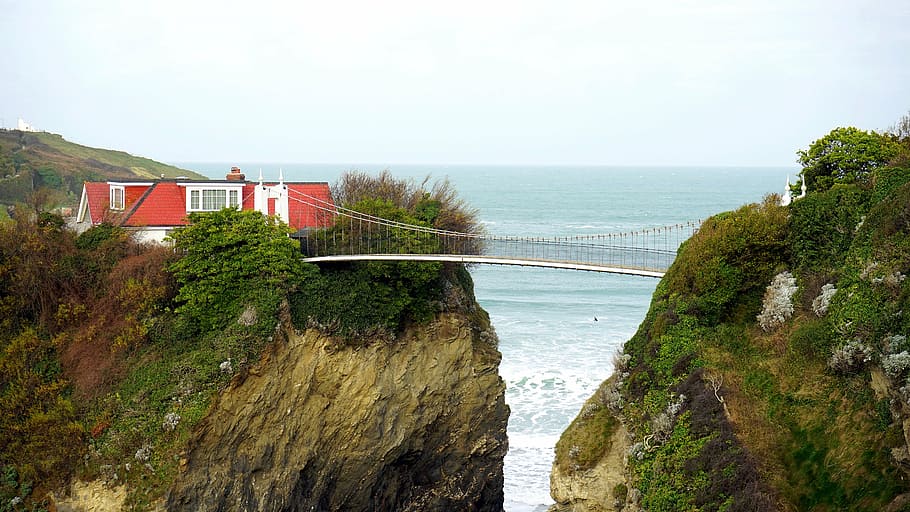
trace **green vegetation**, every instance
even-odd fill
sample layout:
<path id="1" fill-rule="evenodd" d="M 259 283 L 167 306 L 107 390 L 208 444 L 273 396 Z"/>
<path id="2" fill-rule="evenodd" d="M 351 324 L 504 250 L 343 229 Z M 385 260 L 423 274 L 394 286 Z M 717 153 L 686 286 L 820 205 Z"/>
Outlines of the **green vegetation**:
<path id="1" fill-rule="evenodd" d="M 135 156 L 122 151 L 95 148 L 81 145 L 67 141 L 60 135 L 46 132 L 40 132 L 33 135 L 39 143 L 69 157 L 89 162 L 97 162 L 109 167 L 128 169 L 135 177 L 156 179 L 161 177 L 174 178 L 181 176 L 196 179 L 206 179 L 205 177 L 194 172 L 152 160 L 148 158 Z"/>
<path id="2" fill-rule="evenodd" d="M 576 471 L 589 469 L 595 465 L 612 446 L 612 439 L 620 423 L 607 404 L 601 402 L 603 396 L 609 394 L 615 380 L 608 380 L 603 383 L 595 396 L 589 399 L 582 411 L 573 421 L 560 438 L 555 448 L 556 452 L 556 459 L 561 467 L 562 471 Z"/>
<path id="3" fill-rule="evenodd" d="M 59 135 L 45 132 L 33 133 L 0 129 L 0 208 L 4 209 L 19 204 L 26 204 L 34 211 L 50 210 L 59 206 L 77 206 L 84 181 L 104 181 L 109 179 L 152 178 L 184 176 L 195 179 L 206 179 L 197 173 L 119 151 L 115 151 L 84 146 L 67 141 Z"/>
<path id="4" fill-rule="evenodd" d="M 896 135 L 864 131 L 851 127 L 834 129 L 827 135 L 811 144 L 807 150 L 800 150 L 798 154 L 800 164 L 804 167 L 801 175 L 810 191 L 824 192 L 836 184 L 852 184 L 867 185 L 876 170 L 887 166 L 901 153 L 901 143 Z"/>
<path id="5" fill-rule="evenodd" d="M 884 134 L 839 128 L 799 153 L 810 194 L 787 207 L 777 206 L 777 197 L 713 217 L 680 250 L 678 258 L 656 289 L 648 315 L 636 335 L 625 344 L 609 398 L 601 391 L 600 399 L 635 437 L 630 456 L 631 486 L 640 493 L 640 506 L 649 510 L 883 510 L 908 489 L 900 457 L 907 449 L 903 428 L 910 396 L 910 318 L 906 315 L 910 302 L 910 148 L 910 114 L 897 125 L 906 129 Z M 559 442 L 595 447 L 607 439 L 602 422 L 583 412 Z M 769 291 L 774 276 L 789 270 L 798 285 Z M 568 468 L 573 459 L 565 450 L 557 449 L 557 464 Z M 782 319 L 759 326 L 758 315 Z"/>
<path id="6" fill-rule="evenodd" d="M 309 325 L 337 335 L 347 343 L 360 343 L 367 339 L 392 336 L 409 323 L 422 323 L 445 308 L 445 292 L 448 282 L 470 287 L 470 278 L 460 265 L 445 265 L 433 262 L 366 262 L 322 267 L 307 276 L 291 299 L 291 312 L 295 325 Z M 333 188 L 333 196 L 339 206 L 365 214 L 403 223 L 431 228 L 472 233 L 479 233 L 481 229 L 474 210 L 469 209 L 445 180 L 428 187 L 427 179 L 418 184 L 413 181 L 393 178 L 387 170 L 375 176 L 355 171 L 344 174 Z M 396 253 L 400 249 L 418 253 L 437 253 L 446 251 L 435 238 L 421 237 L 415 232 L 391 227 L 384 242 L 391 245 L 391 251 Z M 359 223 L 346 223 L 342 220 L 333 227 L 317 235 L 320 245 L 345 244 L 351 239 L 357 240 L 364 236 Z"/>
<path id="7" fill-rule="evenodd" d="M 243 211 L 227 208 L 217 212 L 189 214 L 189 226 L 175 230 L 170 236 L 175 248 L 182 253 L 182 257 L 173 262 L 169 268 L 177 280 L 179 290 L 175 299 L 178 305 L 176 312 L 185 316 L 203 332 L 224 328 L 227 322 L 237 317 L 250 299 L 250 294 L 268 290 L 284 294 L 295 288 L 304 277 L 304 266 L 300 261 L 299 244 L 288 237 L 292 231 L 275 217 L 265 217 L 255 211 Z"/>
<path id="8" fill-rule="evenodd" d="M 387 170 L 373 176 L 356 170 L 342 175 L 331 190 L 336 204 L 353 210 L 407 223 L 426 226 L 435 229 L 480 235 L 483 231 L 475 209 L 470 208 L 458 195 L 447 179 L 436 181 L 430 186 L 429 176 L 419 183 L 412 180 L 394 178 Z M 469 244 L 465 247 L 459 247 L 457 251 L 467 254 L 479 253 L 481 247 Z M 350 232 L 352 236 L 357 234 L 353 226 L 346 227 L 342 225 L 340 229 Z M 446 248 L 425 247 L 425 250 L 446 250 Z"/>

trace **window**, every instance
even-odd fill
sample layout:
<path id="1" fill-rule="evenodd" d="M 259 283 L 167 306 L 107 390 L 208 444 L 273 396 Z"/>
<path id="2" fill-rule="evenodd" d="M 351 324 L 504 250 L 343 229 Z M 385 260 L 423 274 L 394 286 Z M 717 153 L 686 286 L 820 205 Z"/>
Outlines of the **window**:
<path id="1" fill-rule="evenodd" d="M 113 210 L 123 210 L 125 206 L 125 201 L 124 199 L 125 195 L 124 191 L 124 187 L 120 186 L 110 186 L 110 192 L 109 207 Z"/>
<path id="2" fill-rule="evenodd" d="M 226 207 L 238 208 L 240 204 L 239 199 L 240 194 L 238 189 L 190 189 L 188 211 L 216 211 Z"/>

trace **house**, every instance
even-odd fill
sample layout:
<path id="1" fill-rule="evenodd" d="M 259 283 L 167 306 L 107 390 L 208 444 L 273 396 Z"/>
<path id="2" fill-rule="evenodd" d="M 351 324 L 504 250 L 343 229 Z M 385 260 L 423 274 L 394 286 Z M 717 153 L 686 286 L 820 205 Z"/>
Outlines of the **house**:
<path id="1" fill-rule="evenodd" d="M 37 132 L 38 130 L 33 126 L 29 123 L 24 120 L 20 117 L 18 119 L 17 128 L 19 131 L 30 132 Z"/>
<path id="2" fill-rule="evenodd" d="M 335 210 L 328 183 L 322 182 L 285 182 L 281 173 L 277 183 L 263 181 L 261 174 L 257 182 L 248 182 L 238 167 L 233 167 L 225 180 L 162 179 L 158 180 L 121 180 L 102 182 L 85 182 L 73 227 L 80 232 L 106 221 L 133 231 L 140 241 L 161 242 L 174 228 L 188 225 L 187 215 L 194 212 L 216 211 L 225 207 L 235 207 L 242 210 L 256 210 L 268 215 L 278 216 L 300 234 L 309 229 L 331 225 Z"/>

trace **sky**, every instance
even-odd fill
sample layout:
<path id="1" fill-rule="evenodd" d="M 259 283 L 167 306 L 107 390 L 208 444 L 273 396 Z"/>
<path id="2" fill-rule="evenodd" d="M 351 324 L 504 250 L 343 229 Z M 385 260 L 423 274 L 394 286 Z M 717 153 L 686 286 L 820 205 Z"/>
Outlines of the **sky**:
<path id="1" fill-rule="evenodd" d="M 0 0 L 0 124 L 14 128 L 18 118 L 80 144 L 123 150 L 167 162 L 268 162 L 413 164 L 628 165 L 706 165 L 795 166 L 795 153 L 840 125 L 883 131 L 910 111 L 910 8 L 908 0 L 738 0 L 564 1 L 511 0 L 255 1 Z"/>

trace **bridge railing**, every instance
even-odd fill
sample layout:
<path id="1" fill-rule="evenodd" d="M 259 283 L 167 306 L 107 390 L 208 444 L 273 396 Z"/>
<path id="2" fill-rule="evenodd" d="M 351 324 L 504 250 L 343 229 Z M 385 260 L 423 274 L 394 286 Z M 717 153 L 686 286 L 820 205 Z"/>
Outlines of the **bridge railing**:
<path id="1" fill-rule="evenodd" d="M 615 233 L 558 237 L 534 237 L 500 236 L 464 233 L 442 230 L 385 219 L 340 207 L 309 196 L 292 198 L 310 205 L 317 211 L 317 229 L 310 230 L 300 238 L 301 250 L 309 257 L 343 255 L 417 254 L 482 255 L 505 258 L 539 261 L 570 262 L 593 265 L 665 271 L 675 258 L 677 248 L 697 230 L 700 223 L 695 221 L 625 233 Z"/>

